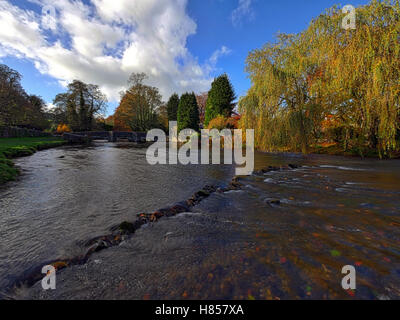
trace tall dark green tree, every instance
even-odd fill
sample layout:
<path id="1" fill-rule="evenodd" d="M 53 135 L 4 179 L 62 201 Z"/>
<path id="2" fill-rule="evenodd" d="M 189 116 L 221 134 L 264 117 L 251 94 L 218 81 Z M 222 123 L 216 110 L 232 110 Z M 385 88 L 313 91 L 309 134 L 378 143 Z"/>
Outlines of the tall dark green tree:
<path id="1" fill-rule="evenodd" d="M 194 93 L 186 93 L 181 96 L 178 111 L 178 130 L 179 132 L 184 129 L 192 129 L 199 132 L 199 114 L 197 102 L 196 97 Z"/>
<path id="2" fill-rule="evenodd" d="M 226 73 L 215 79 L 209 92 L 206 106 L 205 121 L 205 126 L 207 126 L 211 120 L 215 118 L 220 115 L 226 117 L 230 117 L 234 107 L 235 106 L 234 101 L 236 98 L 234 90 L 232 85 Z"/>
<path id="3" fill-rule="evenodd" d="M 178 109 L 180 100 L 178 94 L 174 93 L 169 99 L 168 103 L 167 104 L 168 120 L 171 121 L 177 121 L 178 117 Z"/>

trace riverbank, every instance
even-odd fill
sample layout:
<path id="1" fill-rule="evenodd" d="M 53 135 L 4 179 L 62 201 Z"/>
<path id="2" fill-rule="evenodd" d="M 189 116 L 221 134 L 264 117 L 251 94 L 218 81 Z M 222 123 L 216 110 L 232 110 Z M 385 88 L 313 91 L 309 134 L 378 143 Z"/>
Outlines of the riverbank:
<path id="1" fill-rule="evenodd" d="M 6 183 L 6 182 L 15 180 L 19 173 L 18 169 L 14 165 L 10 159 L 18 157 L 27 156 L 31 155 L 38 151 L 51 148 L 60 146 L 66 144 L 61 138 L 51 137 L 29 137 L 27 138 L 0 138 L 0 185 Z"/>
<path id="2" fill-rule="evenodd" d="M 400 151 L 394 152 L 390 155 L 381 155 L 377 149 L 370 149 L 360 150 L 357 148 L 350 148 L 346 150 L 339 144 L 335 143 L 330 143 L 332 144 L 327 144 L 317 145 L 310 148 L 310 153 L 315 154 L 334 155 L 338 156 L 355 157 L 377 159 L 400 159 Z"/>
<path id="3" fill-rule="evenodd" d="M 365 150 L 361 152 L 357 149 L 354 149 L 350 148 L 346 150 L 341 146 L 338 144 L 333 143 L 331 144 L 325 144 L 312 146 L 309 151 L 309 153 L 314 154 L 336 155 L 337 156 L 359 157 L 364 158 L 380 158 L 379 153 L 377 150 Z"/>
<path id="4" fill-rule="evenodd" d="M 342 156 L 347 157 L 358 158 L 365 159 L 363 158 L 376 159 L 400 159 L 400 152 L 395 152 L 389 156 L 385 156 L 381 157 L 378 150 L 374 149 L 367 149 L 362 151 L 356 148 L 350 148 L 346 150 L 339 144 L 335 143 L 331 143 L 329 144 L 322 144 L 310 146 L 307 150 L 307 154 L 310 155 L 314 154 L 317 155 Z M 294 150 L 288 149 L 281 150 L 277 150 L 271 153 L 300 153 Z M 264 152 L 262 149 L 257 151 Z"/>

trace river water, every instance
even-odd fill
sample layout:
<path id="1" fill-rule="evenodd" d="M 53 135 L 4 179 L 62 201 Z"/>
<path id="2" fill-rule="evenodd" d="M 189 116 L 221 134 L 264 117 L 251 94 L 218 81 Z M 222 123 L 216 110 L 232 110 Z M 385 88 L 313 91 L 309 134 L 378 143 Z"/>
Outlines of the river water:
<path id="1" fill-rule="evenodd" d="M 15 160 L 24 173 L 17 181 L 0 188 L 0 292 L 6 291 L 17 298 L 52 299 L 349 299 L 400 299 L 400 161 L 362 160 L 344 157 L 256 154 L 256 168 L 294 164 L 303 166 L 297 170 L 273 172 L 243 178 L 243 190 L 213 194 L 189 212 L 144 226 L 127 241 L 93 255 L 86 264 L 69 267 L 57 273 L 57 290 L 44 291 L 39 282 L 31 288 L 8 289 L 25 272 L 50 260 L 81 255 L 84 249 L 78 244 L 95 236 L 107 234 L 110 227 L 123 221 L 134 221 L 137 213 L 150 212 L 188 198 L 205 185 L 225 185 L 235 175 L 233 166 L 149 166 L 145 158 L 146 149 L 138 149 L 129 144 L 116 144 L 99 142 L 89 148 L 66 147 L 39 152 L 32 156 Z M 355 266 L 357 274 L 357 290 L 347 292 L 341 287 L 342 269 L 346 265 Z M 270 200 L 280 200 L 279 204 L 272 204 Z"/>

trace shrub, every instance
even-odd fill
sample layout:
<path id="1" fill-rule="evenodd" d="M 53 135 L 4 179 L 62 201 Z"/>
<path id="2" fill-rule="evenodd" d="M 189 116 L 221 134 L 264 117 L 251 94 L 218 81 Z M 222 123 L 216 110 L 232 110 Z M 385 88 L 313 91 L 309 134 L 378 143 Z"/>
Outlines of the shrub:
<path id="1" fill-rule="evenodd" d="M 220 130 L 227 129 L 234 129 L 238 128 L 238 122 L 236 119 L 223 117 L 223 116 L 220 115 L 210 121 L 208 127 L 206 128 L 211 129 L 216 129 Z"/>
<path id="2" fill-rule="evenodd" d="M 71 132 L 71 130 L 68 125 L 64 124 L 59 124 L 61 125 L 58 125 L 57 129 L 57 133 L 62 134 L 62 133 Z"/>

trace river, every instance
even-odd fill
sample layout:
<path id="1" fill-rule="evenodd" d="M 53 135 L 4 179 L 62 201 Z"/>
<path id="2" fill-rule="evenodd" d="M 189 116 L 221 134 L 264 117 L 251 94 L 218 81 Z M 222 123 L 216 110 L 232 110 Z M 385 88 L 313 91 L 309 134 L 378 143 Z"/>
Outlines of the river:
<path id="1" fill-rule="evenodd" d="M 18 298 L 49 299 L 344 299 L 400 299 L 400 160 L 383 161 L 327 156 L 276 155 L 256 153 L 256 169 L 293 163 L 302 166 L 298 169 L 265 173 L 244 178 L 242 190 L 213 194 L 189 212 L 144 226 L 129 239 L 118 246 L 93 254 L 87 263 L 70 267 L 57 273 L 57 290 L 44 291 L 39 283 L 30 288 L 8 289 L 28 270 L 41 265 L 46 261 L 79 255 L 84 250 L 79 243 L 107 232 L 111 226 L 124 221 L 134 221 L 137 213 L 150 212 L 188 198 L 205 185 L 225 185 L 235 175 L 233 166 L 185 166 L 179 165 L 149 166 L 145 158 L 146 149 L 135 148 L 131 144 L 99 142 L 88 148 L 65 147 L 43 151 L 15 161 L 23 172 L 19 180 L 0 188 L 0 291 Z M 341 287 L 342 269 L 346 264 L 355 266 L 357 273 L 357 290 L 347 292 Z"/>

